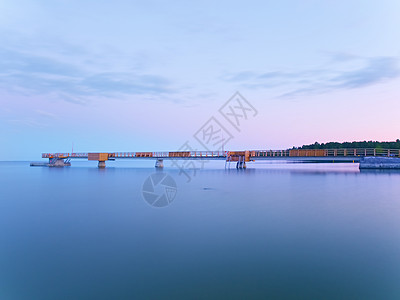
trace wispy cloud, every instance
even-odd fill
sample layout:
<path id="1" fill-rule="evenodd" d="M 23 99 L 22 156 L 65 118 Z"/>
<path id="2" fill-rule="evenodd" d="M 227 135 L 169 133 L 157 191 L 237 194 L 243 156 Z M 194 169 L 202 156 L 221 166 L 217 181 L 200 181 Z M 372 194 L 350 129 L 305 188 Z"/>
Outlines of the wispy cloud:
<path id="1" fill-rule="evenodd" d="M 7 122 L 11 124 L 18 125 L 26 126 L 34 128 L 39 128 L 41 129 L 47 127 L 47 125 L 42 123 L 43 122 L 38 122 L 38 121 L 31 118 L 26 118 L 28 119 L 15 119 L 7 120 Z"/>
<path id="2" fill-rule="evenodd" d="M 333 87 L 346 88 L 355 88 L 362 87 L 378 83 L 385 80 L 390 79 L 397 78 L 400 74 L 400 70 L 397 64 L 397 59 L 392 57 L 378 57 L 376 58 L 372 58 L 368 60 L 366 66 L 356 70 L 345 72 L 336 76 L 336 77 L 331 78 L 330 82 Z"/>
<path id="3" fill-rule="evenodd" d="M 275 71 L 260 73 L 249 71 L 241 72 L 224 77 L 224 80 L 241 84 L 245 87 L 258 89 L 267 88 L 282 87 L 287 91 L 277 96 L 280 98 L 294 97 L 300 95 L 309 94 L 324 93 L 335 90 L 360 88 L 380 83 L 389 80 L 394 79 L 400 76 L 400 69 L 398 65 L 398 58 L 394 57 L 382 57 L 362 58 L 352 55 L 338 54 L 333 57 L 330 65 L 320 68 L 297 71 Z"/>
<path id="4" fill-rule="evenodd" d="M 39 116 L 50 119 L 56 119 L 58 116 L 56 114 L 49 112 L 37 109 L 35 111 Z"/>
<path id="5" fill-rule="evenodd" d="M 137 70 L 129 70 L 124 72 L 112 71 L 104 72 L 94 71 L 82 64 L 67 58 L 63 59 L 47 56 L 21 52 L 21 51 L 6 49 L 0 49 L 0 54 L 2 58 L 0 62 L 0 87 L 9 90 L 26 94 L 47 94 L 55 96 L 62 100 L 83 105 L 89 97 L 115 97 L 123 95 L 148 95 L 173 93 L 172 83 L 167 78 Z"/>
<path id="6" fill-rule="evenodd" d="M 172 91 L 169 87 L 170 83 L 167 79 L 160 76 L 150 75 L 140 75 L 132 73 L 110 72 L 105 73 L 101 73 L 86 77 L 80 83 L 82 86 L 87 88 L 92 91 L 100 92 L 106 94 L 124 93 L 127 94 L 142 94 L 165 93 Z"/>

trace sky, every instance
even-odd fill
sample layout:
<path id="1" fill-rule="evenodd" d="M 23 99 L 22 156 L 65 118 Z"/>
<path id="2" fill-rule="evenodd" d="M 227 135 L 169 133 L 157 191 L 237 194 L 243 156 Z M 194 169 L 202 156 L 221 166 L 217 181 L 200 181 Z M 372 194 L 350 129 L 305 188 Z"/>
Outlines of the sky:
<path id="1" fill-rule="evenodd" d="M 76 152 L 174 151 L 189 143 L 193 149 L 214 149 L 195 135 L 212 121 L 224 128 L 226 144 L 224 150 L 259 149 L 282 149 L 317 142 L 367 140 L 394 140 L 400 137 L 400 63 L 400 2 L 396 0 L 306 1 L 150 1 L 70 1 L 0 0 L 0 160 L 39 160 L 42 152 L 72 152 Z M 233 100 L 252 108 L 243 112 L 236 125 L 222 108 L 235 107 Z M 238 94 L 242 100 L 235 100 Z"/>

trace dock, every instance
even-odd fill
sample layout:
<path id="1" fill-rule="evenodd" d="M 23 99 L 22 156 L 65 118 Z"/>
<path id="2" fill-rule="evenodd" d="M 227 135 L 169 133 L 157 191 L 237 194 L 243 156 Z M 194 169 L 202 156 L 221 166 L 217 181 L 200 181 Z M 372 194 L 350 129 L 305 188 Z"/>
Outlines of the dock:
<path id="1" fill-rule="evenodd" d="M 147 159 L 154 160 L 156 168 L 164 168 L 164 160 L 221 160 L 225 161 L 225 165 L 235 163 L 237 169 L 242 169 L 246 168 L 246 163 L 261 160 L 282 160 L 302 162 L 321 162 L 330 163 L 347 162 L 360 163 L 360 168 L 400 168 L 400 149 L 356 149 L 314 149 L 310 150 L 300 149 L 278 150 L 252 150 L 230 151 L 185 151 L 151 152 L 102 152 L 80 153 L 43 153 L 42 158 L 48 159 L 48 163 L 31 163 L 31 166 L 37 166 L 60 167 L 71 166 L 71 159 L 85 159 L 89 161 L 97 161 L 99 168 L 106 168 L 106 161 L 113 161 L 123 159 Z"/>

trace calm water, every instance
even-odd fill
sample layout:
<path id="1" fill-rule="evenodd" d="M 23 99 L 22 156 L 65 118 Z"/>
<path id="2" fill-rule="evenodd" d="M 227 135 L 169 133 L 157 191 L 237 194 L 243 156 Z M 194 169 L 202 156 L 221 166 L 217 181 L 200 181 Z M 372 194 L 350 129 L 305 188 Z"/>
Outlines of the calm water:
<path id="1" fill-rule="evenodd" d="M 155 171 L 151 162 L 150 167 L 134 168 L 135 163 L 99 170 L 95 164 L 75 163 L 69 168 L 51 168 L 29 167 L 29 163 L 2 163 L 0 168 L 0 299 L 169 299 L 188 298 L 238 299 L 253 298 L 286 299 L 400 299 L 400 172 L 359 172 L 356 165 L 259 165 L 255 168 L 245 170 L 209 168 L 198 172 L 189 184 L 177 169 L 167 168 L 163 170 L 175 179 L 178 189 L 175 200 L 166 208 L 154 208 L 142 199 L 141 189 L 146 178 Z M 110 162 L 107 166 L 118 165 Z"/>

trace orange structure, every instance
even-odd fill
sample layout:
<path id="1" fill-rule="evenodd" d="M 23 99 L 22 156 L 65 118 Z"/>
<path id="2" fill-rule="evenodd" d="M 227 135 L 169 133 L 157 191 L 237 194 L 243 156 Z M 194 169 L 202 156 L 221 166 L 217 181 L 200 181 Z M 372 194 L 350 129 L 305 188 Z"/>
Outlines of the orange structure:
<path id="1" fill-rule="evenodd" d="M 325 150 L 321 149 L 315 149 L 307 150 L 301 149 L 299 150 L 290 150 L 289 152 L 289 156 L 300 157 L 318 157 L 325 156 Z"/>
<path id="2" fill-rule="evenodd" d="M 151 152 L 136 152 L 136 155 L 134 156 L 139 157 L 153 157 L 153 153 Z"/>
<path id="3" fill-rule="evenodd" d="M 88 153 L 88 160 L 94 161 L 98 161 L 98 167 L 101 168 L 105 168 L 106 165 L 105 162 L 106 161 L 109 159 L 109 153 Z"/>

